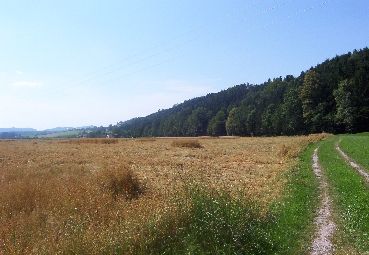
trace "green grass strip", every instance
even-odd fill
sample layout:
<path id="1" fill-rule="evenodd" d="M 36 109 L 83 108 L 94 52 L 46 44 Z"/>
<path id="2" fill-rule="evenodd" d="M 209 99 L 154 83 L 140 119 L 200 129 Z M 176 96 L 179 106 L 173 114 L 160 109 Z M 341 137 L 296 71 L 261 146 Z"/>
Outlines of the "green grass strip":
<path id="1" fill-rule="evenodd" d="M 357 172 L 346 163 L 335 148 L 335 143 L 339 141 L 339 137 L 332 137 L 322 144 L 318 153 L 320 163 L 327 177 L 329 185 L 331 190 L 333 203 L 337 209 L 337 223 L 339 227 L 336 233 L 334 241 L 337 247 L 337 254 L 344 253 L 351 254 L 369 252 L 369 190 L 368 186 Z M 343 140 L 349 141 L 346 136 Z M 350 145 L 352 148 L 356 145 Z"/>
<path id="2" fill-rule="evenodd" d="M 272 240 L 275 250 L 269 254 L 309 254 L 309 248 L 311 245 L 315 228 L 314 221 L 315 213 L 318 208 L 319 202 L 319 198 L 318 181 L 313 171 L 312 164 L 312 157 L 314 149 L 319 145 L 313 144 L 308 147 L 301 155 L 299 164 L 288 172 L 288 184 L 286 190 L 286 196 L 281 202 L 274 205 L 272 209 L 277 220 L 271 225 L 269 230 L 272 234 Z"/>
<path id="3" fill-rule="evenodd" d="M 369 168 L 369 133 L 362 133 L 364 134 L 352 135 L 347 135 L 341 136 L 342 140 L 339 144 L 340 148 L 356 163 L 367 170 L 368 172 Z"/>

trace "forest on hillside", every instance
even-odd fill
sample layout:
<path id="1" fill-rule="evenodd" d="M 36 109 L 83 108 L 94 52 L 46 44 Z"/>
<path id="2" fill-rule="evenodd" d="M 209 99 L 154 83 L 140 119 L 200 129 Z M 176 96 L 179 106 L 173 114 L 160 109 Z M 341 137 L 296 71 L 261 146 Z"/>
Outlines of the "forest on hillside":
<path id="1" fill-rule="evenodd" d="M 89 137 L 105 137 L 107 131 L 115 137 L 169 137 L 192 136 L 222 136 L 227 135 L 234 136 L 262 136 L 299 135 L 324 132 L 331 133 L 353 133 L 369 131 L 369 49 L 366 47 L 325 61 L 295 77 L 291 75 L 270 79 L 262 84 L 245 84 L 237 85 L 217 93 L 212 93 L 205 96 L 192 99 L 176 105 L 169 109 L 159 111 L 147 116 L 120 122 L 107 128 L 100 127 L 89 133 Z"/>

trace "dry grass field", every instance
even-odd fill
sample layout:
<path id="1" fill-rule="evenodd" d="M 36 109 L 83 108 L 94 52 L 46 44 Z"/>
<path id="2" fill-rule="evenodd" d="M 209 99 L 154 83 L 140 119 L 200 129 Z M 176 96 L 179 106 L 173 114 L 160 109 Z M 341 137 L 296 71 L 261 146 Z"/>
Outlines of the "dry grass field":
<path id="1" fill-rule="evenodd" d="M 154 228 L 161 219 L 175 214 L 178 209 L 176 201 L 180 200 L 189 184 L 194 183 L 210 190 L 223 190 L 235 197 L 241 195 L 257 203 L 263 208 L 280 197 L 285 181 L 285 173 L 291 166 L 293 159 L 308 144 L 321 139 L 326 135 L 316 135 L 304 137 L 245 138 L 193 138 L 174 139 L 170 138 L 142 139 L 86 139 L 64 140 L 0 140 L 0 254 L 110 254 L 114 251 L 125 253 L 140 253 L 133 249 L 147 238 L 147 226 Z"/>

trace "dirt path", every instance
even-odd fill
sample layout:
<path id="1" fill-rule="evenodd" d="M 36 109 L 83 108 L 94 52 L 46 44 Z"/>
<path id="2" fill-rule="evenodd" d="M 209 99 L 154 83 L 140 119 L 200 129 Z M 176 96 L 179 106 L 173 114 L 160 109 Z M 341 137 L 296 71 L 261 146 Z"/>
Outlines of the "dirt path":
<path id="1" fill-rule="evenodd" d="M 333 254 L 333 246 L 329 238 L 333 235 L 335 228 L 335 224 L 331 219 L 331 211 L 330 207 L 331 201 L 328 194 L 328 185 L 325 177 L 322 171 L 319 166 L 317 153 L 319 148 L 314 149 L 313 159 L 314 163 L 313 164 L 314 173 L 320 181 L 319 190 L 320 188 L 321 205 L 317 216 L 315 219 L 315 223 L 317 226 L 317 231 L 311 249 L 311 255 L 329 254 Z"/>
<path id="2" fill-rule="evenodd" d="M 357 170 L 366 180 L 368 183 L 369 181 L 369 174 L 365 171 L 357 164 L 351 160 L 349 156 L 343 152 L 339 146 L 338 142 L 336 145 L 336 148 L 343 157 L 349 162 L 351 166 Z"/>

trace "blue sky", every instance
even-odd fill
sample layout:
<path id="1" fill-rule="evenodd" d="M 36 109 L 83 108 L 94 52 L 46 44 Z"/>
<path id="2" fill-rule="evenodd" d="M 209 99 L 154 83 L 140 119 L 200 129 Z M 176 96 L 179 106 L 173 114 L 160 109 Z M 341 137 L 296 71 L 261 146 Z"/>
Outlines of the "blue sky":
<path id="1" fill-rule="evenodd" d="M 88 125 L 105 126 L 136 117 L 144 116 L 192 98 L 223 90 L 242 83 L 261 84 L 267 79 L 291 74 L 295 76 L 329 58 L 369 46 L 369 0 L 268 0 L 186 1 L 167 0 L 83 1 L 74 0 L 54 1 L 10 1 L 0 0 L 0 127 L 31 127 L 40 130 L 61 126 L 71 126 L 76 127 Z"/>

